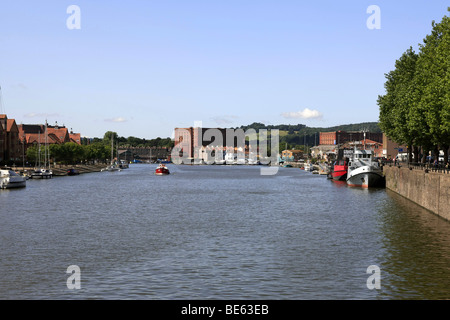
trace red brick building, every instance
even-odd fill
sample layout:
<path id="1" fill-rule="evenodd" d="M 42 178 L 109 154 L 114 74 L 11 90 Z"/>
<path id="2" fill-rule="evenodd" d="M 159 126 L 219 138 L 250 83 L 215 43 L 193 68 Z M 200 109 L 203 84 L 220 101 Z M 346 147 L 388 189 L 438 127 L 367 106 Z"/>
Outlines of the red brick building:
<path id="1" fill-rule="evenodd" d="M 319 141 L 319 145 L 337 145 L 352 141 L 360 141 L 364 140 L 364 133 L 357 131 L 350 132 L 344 131 L 334 131 L 330 132 L 320 132 Z M 367 139 L 381 143 L 383 142 L 383 134 L 381 133 L 366 132 L 366 139 Z"/>
<path id="2" fill-rule="evenodd" d="M 46 143 L 49 145 L 56 144 L 61 144 L 69 142 L 73 142 L 81 145 L 81 135 L 78 133 L 69 132 L 65 126 L 60 126 L 56 124 L 53 126 L 47 124 L 47 129 L 44 124 L 20 124 L 18 128 L 20 141 L 25 143 L 25 155 L 27 149 L 32 146 L 40 144 L 43 145 Z"/>
<path id="3" fill-rule="evenodd" d="M 188 154 L 187 158 L 194 159 L 202 159 L 203 157 L 202 153 L 212 148 L 223 153 L 227 151 L 236 153 L 241 152 L 241 146 L 243 152 L 248 156 L 249 150 L 248 141 L 245 140 L 245 133 L 242 129 L 243 136 L 239 136 L 239 131 L 231 129 L 217 128 L 207 128 L 191 127 L 189 128 L 175 128 L 174 133 L 174 148 L 178 147 L 183 149 L 183 156 L 185 151 Z M 204 135 L 209 129 L 209 133 L 219 133 L 217 138 L 214 136 L 210 139 Z M 230 138 L 234 141 L 227 141 L 227 132 L 235 135 Z"/>
<path id="4" fill-rule="evenodd" d="M 21 150 L 19 138 L 19 132 L 18 127 L 14 119 L 8 119 L 6 115 L 2 114 L 0 117 L 0 161 L 7 163 L 11 162 L 15 162 L 21 159 Z"/>
<path id="5" fill-rule="evenodd" d="M 194 158 L 201 152 L 202 148 L 207 146 L 214 142 L 208 140 L 204 140 L 204 133 L 208 130 L 212 129 L 219 130 L 222 137 L 222 141 L 217 141 L 217 147 L 222 148 L 226 146 L 226 129 L 220 128 L 207 128 L 191 127 L 189 128 L 175 128 L 174 135 L 174 147 L 178 146 L 186 150 L 186 151 L 189 156 L 188 158 Z M 215 138 L 211 138 L 212 140 Z"/>
<path id="6" fill-rule="evenodd" d="M 55 126 L 47 125 L 47 140 L 48 144 L 61 144 L 69 142 L 74 142 L 81 145 L 81 135 L 78 133 L 69 132 L 65 126 L 59 126 L 56 124 Z M 25 139 L 27 147 L 35 143 L 45 143 L 46 134 L 46 130 L 45 125 L 41 124 L 22 124 L 18 126 L 19 130 L 19 135 L 22 140 Z"/>

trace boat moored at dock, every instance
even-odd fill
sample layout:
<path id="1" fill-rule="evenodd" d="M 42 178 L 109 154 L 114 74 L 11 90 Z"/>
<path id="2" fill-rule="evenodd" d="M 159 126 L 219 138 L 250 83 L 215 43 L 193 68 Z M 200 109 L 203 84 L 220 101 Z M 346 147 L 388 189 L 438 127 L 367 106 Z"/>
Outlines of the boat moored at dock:
<path id="1" fill-rule="evenodd" d="M 384 187 L 384 177 L 382 171 L 377 162 L 373 160 L 373 152 L 370 150 L 354 150 L 353 156 L 349 163 L 346 181 L 348 186 L 357 187 L 367 188 L 374 187 Z"/>
<path id="2" fill-rule="evenodd" d="M 330 172 L 331 178 L 335 181 L 346 181 L 347 177 L 348 167 L 348 162 L 345 160 L 338 160 L 336 161 L 335 161 L 332 167 Z"/>
<path id="3" fill-rule="evenodd" d="M 78 175 L 81 173 L 76 169 L 72 168 L 67 170 L 67 175 L 69 176 L 73 176 Z"/>
<path id="4" fill-rule="evenodd" d="M 18 174 L 14 171 L 10 169 L 0 169 L 0 189 L 4 189 L 19 188 L 26 187 L 26 177 L 22 176 Z"/>
<path id="5" fill-rule="evenodd" d="M 48 169 L 42 168 L 38 169 L 37 169 L 31 172 L 30 178 L 33 179 L 51 179 L 53 175 L 52 171 Z"/>

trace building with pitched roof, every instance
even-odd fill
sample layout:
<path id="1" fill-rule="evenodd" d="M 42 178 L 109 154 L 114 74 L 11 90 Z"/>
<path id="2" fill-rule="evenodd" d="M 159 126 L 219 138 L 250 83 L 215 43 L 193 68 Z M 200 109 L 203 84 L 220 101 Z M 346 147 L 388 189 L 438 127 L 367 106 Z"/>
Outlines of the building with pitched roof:
<path id="1" fill-rule="evenodd" d="M 39 144 L 43 145 L 46 143 L 49 145 L 58 144 L 62 144 L 70 142 L 73 142 L 81 145 L 81 134 L 77 133 L 69 132 L 65 126 L 61 126 L 55 123 L 55 125 L 33 124 L 20 124 L 18 127 L 19 132 L 18 134 L 20 141 L 24 142 L 25 154 L 28 148 Z"/>
<path id="2" fill-rule="evenodd" d="M 3 129 L 3 126 L 1 122 L 2 116 L 6 116 L 4 115 L 0 115 L 0 163 L 4 161 L 5 144 L 6 138 L 6 130 Z"/>
<path id="3" fill-rule="evenodd" d="M 19 137 L 19 131 L 15 119 L 8 119 L 6 115 L 3 113 L 0 117 L 0 128 L 1 126 L 0 135 L 0 161 L 7 163 L 19 161 L 21 158 L 21 151 Z"/>
<path id="4" fill-rule="evenodd" d="M 81 145 L 81 134 L 79 133 L 73 133 L 72 129 L 69 134 L 70 141 L 78 144 Z"/>

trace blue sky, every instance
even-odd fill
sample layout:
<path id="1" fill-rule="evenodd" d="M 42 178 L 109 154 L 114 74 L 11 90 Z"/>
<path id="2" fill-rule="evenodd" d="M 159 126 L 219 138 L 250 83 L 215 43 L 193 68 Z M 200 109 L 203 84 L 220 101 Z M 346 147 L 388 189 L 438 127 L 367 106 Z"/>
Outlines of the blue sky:
<path id="1" fill-rule="evenodd" d="M 204 127 L 233 127 L 258 122 L 269 124 L 302 124 L 321 127 L 378 120 L 377 96 L 384 93 L 385 74 L 394 68 L 395 60 L 412 45 L 414 49 L 431 30 L 431 20 L 440 21 L 447 13 L 448 1 L 360 1 L 215 0 L 153 1 L 134 0 L 8 1 L 3 0 L 0 7 L 0 81 L 3 111 L 19 123 L 60 123 L 87 137 L 102 137 L 107 130 L 114 130 L 121 136 L 134 136 L 143 138 L 170 137 L 174 127 L 192 127 L 195 121 L 202 121 Z M 378 5 L 381 15 L 381 29 L 369 29 L 365 23 L 371 15 L 365 11 L 371 5 Z M 67 29 L 66 21 L 71 15 L 66 12 L 70 4 L 80 7 L 80 29 Z"/>

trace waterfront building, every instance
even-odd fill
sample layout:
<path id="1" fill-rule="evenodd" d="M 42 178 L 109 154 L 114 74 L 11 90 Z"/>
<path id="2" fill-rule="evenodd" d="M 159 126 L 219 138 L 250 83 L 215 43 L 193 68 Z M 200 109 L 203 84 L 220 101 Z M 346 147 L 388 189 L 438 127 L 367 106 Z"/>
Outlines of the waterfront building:
<path id="1" fill-rule="evenodd" d="M 311 157 L 319 159 L 329 161 L 336 158 L 338 149 L 336 145 L 330 144 L 332 145 L 320 145 L 312 147 L 311 148 Z"/>
<path id="2" fill-rule="evenodd" d="M 393 141 L 383 133 L 383 157 L 387 158 L 388 159 L 395 159 L 396 157 L 399 153 L 406 153 L 408 148 L 404 145 L 399 144 Z"/>
<path id="3" fill-rule="evenodd" d="M 209 161 L 211 156 L 206 156 L 209 154 L 213 154 L 215 158 L 215 153 L 219 152 L 223 154 L 224 158 L 223 160 L 231 161 L 231 159 L 236 159 L 236 154 L 243 153 L 248 159 L 249 150 L 248 141 L 245 140 L 245 136 L 239 136 L 238 132 L 234 131 L 233 129 L 217 128 L 209 128 L 192 127 L 188 128 L 174 128 L 174 147 L 182 149 L 183 157 L 194 160 L 198 160 Z M 217 136 L 210 139 L 204 136 L 207 130 L 209 134 L 214 132 Z M 227 141 L 227 131 L 236 133 L 231 137 L 232 141 Z M 257 153 L 258 149 L 253 152 Z"/>
<path id="4" fill-rule="evenodd" d="M 8 119 L 6 115 L 2 114 L 0 117 L 0 124 L 1 128 L 0 133 L 0 154 L 1 152 L 0 161 L 7 163 L 20 161 L 21 157 L 21 151 L 19 137 L 19 131 L 15 119 Z"/>
<path id="5" fill-rule="evenodd" d="M 5 146 L 6 134 L 6 132 L 0 122 L 0 163 L 3 162 L 4 158 Z M 1 114 L 0 116 L 1 118 Z"/>
<path id="6" fill-rule="evenodd" d="M 284 161 L 298 161 L 304 158 L 304 154 L 303 150 L 297 150 L 291 149 L 293 150 L 283 150 L 282 153 L 282 158 L 280 158 Z"/>
<path id="7" fill-rule="evenodd" d="M 81 134 L 79 133 L 73 133 L 72 128 L 69 134 L 70 142 L 73 142 L 78 144 L 81 145 Z"/>
<path id="8" fill-rule="evenodd" d="M 74 142 L 81 145 L 81 134 L 77 133 L 69 132 L 65 126 L 60 126 L 57 124 L 53 125 L 47 125 L 47 144 L 61 144 L 69 142 Z M 21 139 L 25 140 L 26 148 L 34 144 L 39 143 L 45 143 L 45 135 L 46 129 L 44 124 L 20 124 L 18 127 L 19 131 L 19 135 Z"/>
<path id="9" fill-rule="evenodd" d="M 28 148 L 39 144 L 43 145 L 46 143 L 49 145 L 58 144 L 62 144 L 70 142 L 73 142 L 81 145 L 81 133 L 73 133 L 72 129 L 70 133 L 65 126 L 61 126 L 56 123 L 54 125 L 47 125 L 47 132 L 46 129 L 46 125 L 42 124 L 20 124 L 18 127 L 18 135 L 20 140 L 24 145 L 24 152 L 25 156 Z"/>
<path id="10" fill-rule="evenodd" d="M 347 142 L 354 141 L 359 141 L 364 139 L 364 132 L 356 131 L 334 131 L 330 132 L 320 132 L 319 137 L 319 145 L 339 145 Z M 366 138 L 376 142 L 383 143 L 383 133 L 366 132 Z"/>

